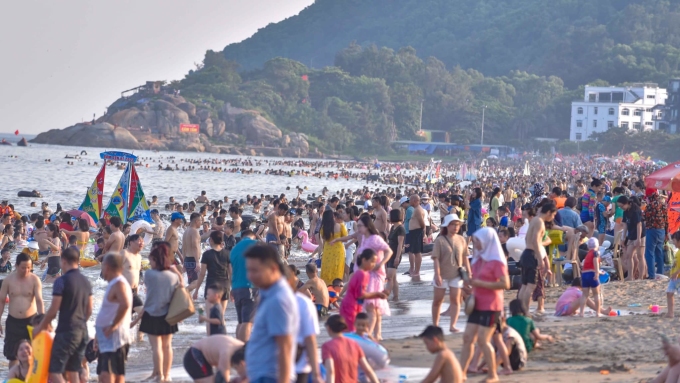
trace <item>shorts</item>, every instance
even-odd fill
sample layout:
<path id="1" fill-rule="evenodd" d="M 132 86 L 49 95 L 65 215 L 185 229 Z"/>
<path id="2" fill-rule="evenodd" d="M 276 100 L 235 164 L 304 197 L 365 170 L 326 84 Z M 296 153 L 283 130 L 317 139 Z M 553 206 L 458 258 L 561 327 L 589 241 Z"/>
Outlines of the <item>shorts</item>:
<path id="1" fill-rule="evenodd" d="M 680 280 L 676 279 L 669 279 L 668 287 L 666 292 L 669 293 L 676 293 L 680 292 Z"/>
<path id="2" fill-rule="evenodd" d="M 418 254 L 422 253 L 423 247 L 424 231 L 421 227 L 421 229 L 411 229 L 408 234 L 409 252 L 413 254 Z"/>
<path id="3" fill-rule="evenodd" d="M 315 304 L 315 305 L 319 319 L 323 318 L 327 316 L 328 316 L 328 308 L 324 306 L 319 304 Z"/>
<path id="4" fill-rule="evenodd" d="M 129 350 L 129 345 L 125 345 L 112 352 L 99 353 L 97 368 L 97 374 L 100 375 L 105 372 L 110 374 L 125 376 L 125 366 Z"/>
<path id="5" fill-rule="evenodd" d="M 141 299 L 138 294 L 138 289 L 136 289 L 138 288 L 132 289 L 132 303 L 131 308 L 132 312 L 136 311 L 133 309 L 140 307 L 142 307 L 144 303 Z"/>
<path id="6" fill-rule="evenodd" d="M 598 233 L 603 234 L 606 232 L 606 222 L 603 221 L 597 225 L 596 229 Z"/>
<path id="7" fill-rule="evenodd" d="M 220 300 L 223 302 L 229 300 L 229 298 L 231 290 L 231 284 L 229 280 L 226 281 L 214 283 L 215 284 L 222 287 L 223 289 L 223 294 Z M 206 281 L 206 286 L 204 290 L 204 299 L 207 299 L 207 292 L 208 286 L 212 285 L 213 283 L 211 283 L 207 283 Z"/>
<path id="8" fill-rule="evenodd" d="M 198 278 L 197 265 L 195 257 L 185 257 L 184 260 L 184 268 L 186 272 L 188 281 L 189 284 L 197 280 Z"/>
<path id="9" fill-rule="evenodd" d="M 599 280 L 594 271 L 589 271 L 585 272 L 582 272 L 581 278 L 582 288 L 596 288 L 600 285 Z"/>
<path id="10" fill-rule="evenodd" d="M 520 258 L 519 265 L 521 268 L 521 280 L 523 285 L 536 284 L 539 278 L 538 271 L 538 262 L 535 258 L 535 254 L 534 250 L 530 249 L 525 249 L 522 253 Z"/>
<path id="11" fill-rule="evenodd" d="M 234 298 L 238 324 L 245 323 L 252 323 L 254 318 L 255 302 L 258 293 L 256 288 L 237 288 L 230 291 Z"/>
<path id="12" fill-rule="evenodd" d="M 213 375 L 213 368 L 206 360 L 202 352 L 194 347 L 190 347 L 186 352 L 184 356 L 183 363 L 185 369 L 189 376 L 194 380 L 201 379 L 209 377 Z"/>
<path id="13" fill-rule="evenodd" d="M 397 269 L 398 267 L 398 265 L 396 257 L 397 257 L 395 252 L 394 251 L 392 255 L 386 264 L 386 268 L 391 269 Z M 395 264 L 395 263 L 397 263 L 396 267 Z"/>
<path id="14" fill-rule="evenodd" d="M 74 372 L 79 372 L 81 368 L 81 363 L 84 357 L 86 347 L 89 340 L 87 329 L 75 329 L 65 332 L 57 332 L 54 338 L 49 365 L 49 373 L 63 374 L 65 371 Z"/>
<path id="15" fill-rule="evenodd" d="M 45 256 L 49 255 L 49 250 L 44 250 L 46 251 L 39 251 L 38 254 L 40 256 Z"/>
<path id="16" fill-rule="evenodd" d="M 165 315 L 159 316 L 152 316 L 147 312 L 145 311 L 142 317 L 140 326 L 138 330 L 145 334 L 158 336 L 159 335 L 169 335 L 178 332 L 178 325 L 170 325 L 165 319 Z"/>
<path id="17" fill-rule="evenodd" d="M 490 328 L 500 326 L 501 311 L 482 311 L 474 310 L 472 314 L 468 317 L 467 323 L 476 324 L 481 326 Z"/>
<path id="18" fill-rule="evenodd" d="M 61 258 L 57 256 L 47 257 L 47 272 L 46 270 L 47 275 L 54 277 L 58 275 L 60 275 L 59 274 L 61 270 Z"/>
<path id="19" fill-rule="evenodd" d="M 29 334 L 27 326 L 31 324 L 31 321 L 36 315 L 23 319 L 15 318 L 8 314 L 5 324 L 5 335 L 3 351 L 4 356 L 10 361 L 16 360 L 16 353 L 18 344 L 22 340 L 30 340 Z"/>
<path id="20" fill-rule="evenodd" d="M 433 281 L 432 285 L 433 285 L 435 289 L 442 289 L 446 290 L 447 288 L 451 289 L 455 288 L 459 289 L 463 288 L 464 282 L 463 284 L 463 280 L 459 277 L 455 277 L 457 278 L 449 279 L 442 279 L 442 285 L 440 286 L 436 286 Z"/>
<path id="21" fill-rule="evenodd" d="M 536 287 L 533 292 L 532 297 L 533 301 L 537 302 L 539 298 L 545 297 L 544 291 L 545 289 L 544 284 L 545 286 L 545 281 L 541 271 L 538 268 L 537 273 L 538 277 L 537 275 Z"/>

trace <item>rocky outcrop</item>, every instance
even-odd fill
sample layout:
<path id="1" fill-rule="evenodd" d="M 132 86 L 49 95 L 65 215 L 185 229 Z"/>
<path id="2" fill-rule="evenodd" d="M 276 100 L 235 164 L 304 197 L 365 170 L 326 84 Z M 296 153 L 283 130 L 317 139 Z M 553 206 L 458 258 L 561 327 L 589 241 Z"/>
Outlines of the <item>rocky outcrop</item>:
<path id="1" fill-rule="evenodd" d="M 115 127 L 111 124 L 107 123 L 98 123 L 93 125 L 88 123 L 80 123 L 62 130 L 54 129 L 40 134 L 30 142 L 35 143 L 74 146 L 131 149 L 135 150 L 142 149 L 138 141 L 127 129 L 120 127 Z"/>
<path id="2" fill-rule="evenodd" d="M 22 138 L 17 144 L 17 146 L 26 147 L 28 146 L 28 144 L 27 140 L 23 137 Z"/>
<path id="3" fill-rule="evenodd" d="M 210 118 L 206 118 L 200 125 L 200 132 L 208 136 L 208 137 L 212 137 L 214 135 L 213 126 L 212 120 Z"/>
<path id="4" fill-rule="evenodd" d="M 196 106 L 192 103 L 186 102 L 181 104 L 177 105 L 178 108 L 186 112 L 189 117 L 195 117 L 196 115 Z"/>
<path id="5" fill-rule="evenodd" d="M 139 107 L 136 107 L 120 110 L 113 114 L 105 117 L 105 121 L 115 126 L 125 127 L 123 128 L 151 129 L 163 134 L 178 133 L 180 124 L 190 123 L 188 113 L 166 100 L 155 100 L 143 104 Z"/>

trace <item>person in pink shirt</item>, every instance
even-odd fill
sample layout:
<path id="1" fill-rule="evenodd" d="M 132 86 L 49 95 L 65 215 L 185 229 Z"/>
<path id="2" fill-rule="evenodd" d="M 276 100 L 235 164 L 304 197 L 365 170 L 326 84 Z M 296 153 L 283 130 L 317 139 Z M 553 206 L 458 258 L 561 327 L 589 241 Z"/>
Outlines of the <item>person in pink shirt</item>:
<path id="1" fill-rule="evenodd" d="M 501 315 L 503 310 L 503 291 L 510 288 L 510 283 L 506 261 L 499 239 L 495 230 L 486 227 L 478 230 L 472 236 L 474 247 L 471 278 L 469 284 L 473 289 L 472 293 L 475 299 L 475 305 L 474 310 L 468 318 L 463 340 L 464 342 L 461 360 L 463 367 L 464 380 L 467 380 L 467 371 L 473 355 L 475 341 L 481 349 L 488 367 L 488 376 L 487 381 L 498 381 L 497 368 L 494 350 L 491 343 L 491 339 L 495 330 L 500 326 Z"/>
<path id="2" fill-rule="evenodd" d="M 342 316 L 336 315 L 331 315 L 326 322 L 325 327 L 331 339 L 322 345 L 322 359 L 326 370 L 327 382 L 342 383 L 359 381 L 359 366 L 366 376 L 367 380 L 372 383 L 378 383 L 379 381 L 372 368 L 368 362 L 361 347 L 354 341 L 344 337 L 342 333 L 349 329 Z"/>
<path id="3" fill-rule="evenodd" d="M 376 298 L 385 300 L 388 296 L 383 292 L 367 292 L 367 288 L 369 284 L 370 276 L 370 271 L 374 269 L 376 265 L 376 253 L 371 249 L 364 249 L 357 258 L 357 265 L 360 269 L 353 273 L 340 306 L 340 314 L 344 319 L 349 331 L 354 331 L 354 324 L 355 318 L 358 313 L 362 312 L 364 300 Z"/>
<path id="4" fill-rule="evenodd" d="M 358 254 L 366 249 L 370 249 L 374 251 L 376 255 L 376 265 L 370 272 L 369 282 L 367 288 L 367 292 L 371 293 L 385 291 L 386 271 L 385 266 L 392 255 L 392 250 L 378 232 L 369 216 L 363 215 L 356 223 L 357 230 L 362 237 L 361 244 L 357 250 Z M 378 341 L 382 340 L 381 331 L 382 316 L 390 316 L 390 308 L 386 299 L 376 298 L 372 299 L 367 299 L 364 303 L 364 308 L 369 316 L 369 331 Z"/>
<path id="5" fill-rule="evenodd" d="M 579 277 L 573 279 L 570 287 L 561 295 L 556 304 L 555 316 L 570 316 L 575 315 L 580 306 L 580 300 L 582 296 L 581 285 L 581 278 Z M 594 301 L 589 297 L 586 302 L 587 306 L 593 310 L 597 309 Z M 600 313 L 606 316 L 613 310 L 609 307 L 605 309 L 601 308 Z"/>

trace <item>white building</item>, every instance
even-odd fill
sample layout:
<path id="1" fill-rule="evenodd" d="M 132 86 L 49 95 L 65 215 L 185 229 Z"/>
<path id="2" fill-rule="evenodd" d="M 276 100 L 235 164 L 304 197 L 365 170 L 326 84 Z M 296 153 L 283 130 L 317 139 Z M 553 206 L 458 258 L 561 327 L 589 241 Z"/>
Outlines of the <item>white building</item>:
<path id="1" fill-rule="evenodd" d="M 587 140 L 592 133 L 599 133 L 607 131 L 610 127 L 620 127 L 638 131 L 658 129 L 663 110 L 652 109 L 657 105 L 666 103 L 667 91 L 656 84 L 645 83 L 622 87 L 606 87 L 586 86 L 583 100 L 572 102 L 570 133 L 570 141 Z"/>

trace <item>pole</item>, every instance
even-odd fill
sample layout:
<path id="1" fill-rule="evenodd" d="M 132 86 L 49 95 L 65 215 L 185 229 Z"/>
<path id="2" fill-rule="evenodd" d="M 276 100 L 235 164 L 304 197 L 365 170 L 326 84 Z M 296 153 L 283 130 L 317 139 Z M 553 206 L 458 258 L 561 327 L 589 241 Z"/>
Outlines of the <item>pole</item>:
<path id="1" fill-rule="evenodd" d="M 483 106 L 482 122 L 481 127 L 481 140 L 480 145 L 483 145 L 484 132 L 484 128 L 485 110 L 486 106 Z"/>
<path id="2" fill-rule="evenodd" d="M 423 104 L 424 100 L 421 100 L 420 115 L 419 128 L 419 132 L 422 132 L 422 124 L 423 108 Z"/>

